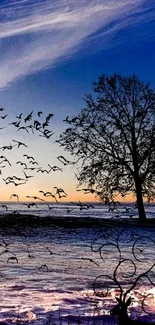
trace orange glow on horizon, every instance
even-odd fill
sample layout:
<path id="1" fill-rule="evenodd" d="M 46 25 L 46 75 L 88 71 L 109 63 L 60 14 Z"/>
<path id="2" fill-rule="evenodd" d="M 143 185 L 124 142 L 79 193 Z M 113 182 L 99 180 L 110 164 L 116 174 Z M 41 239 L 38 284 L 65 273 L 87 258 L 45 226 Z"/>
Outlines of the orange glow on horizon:
<path id="1" fill-rule="evenodd" d="M 2 190 L 0 198 L 0 202 L 4 202 L 8 201 L 13 202 L 18 202 L 18 200 L 13 197 L 10 200 L 11 194 L 16 193 L 19 197 L 19 202 L 28 202 L 33 201 L 38 202 L 40 201 L 25 197 L 28 196 L 26 195 L 40 197 L 38 198 L 45 200 L 45 202 L 51 202 L 56 203 L 55 199 L 49 196 L 49 197 L 44 196 L 35 188 L 30 188 L 28 192 L 23 188 L 18 189 L 14 188 L 10 190 L 4 187 Z M 60 198 L 59 200 L 58 195 L 56 196 L 59 203 L 64 202 L 73 202 L 71 201 L 78 202 L 78 201 L 85 202 L 101 202 L 95 195 L 91 194 L 84 194 L 84 192 L 80 191 L 77 192 L 76 189 L 69 189 L 67 192 L 68 196 Z M 131 195 L 129 195 L 123 198 L 120 194 L 115 200 L 116 200 L 123 203 L 130 203 L 135 201 L 135 198 Z M 48 192 L 51 189 L 47 189 Z M 52 193 L 54 193 L 53 190 Z"/>

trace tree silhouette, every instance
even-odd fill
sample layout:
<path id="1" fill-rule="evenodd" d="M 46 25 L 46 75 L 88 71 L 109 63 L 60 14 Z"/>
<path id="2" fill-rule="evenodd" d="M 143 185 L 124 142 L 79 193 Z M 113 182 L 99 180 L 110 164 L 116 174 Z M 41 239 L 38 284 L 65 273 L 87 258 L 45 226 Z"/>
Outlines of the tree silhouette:
<path id="1" fill-rule="evenodd" d="M 86 105 L 77 116 L 67 117 L 64 121 L 70 125 L 60 136 L 58 143 L 62 146 L 77 160 L 78 166 L 78 176 L 77 174 L 78 185 L 86 184 L 88 192 L 95 193 L 106 203 L 111 202 L 119 193 L 123 197 L 132 193 L 136 198 L 139 217 L 139 222 L 146 222 L 146 217 L 143 200 L 146 198 L 150 201 L 154 198 L 155 188 L 155 91 L 150 87 L 149 83 L 145 83 L 141 81 L 134 75 L 128 77 L 124 77 L 119 74 L 115 74 L 110 77 L 103 75 L 99 77 L 98 81 L 94 83 L 94 95 L 86 95 L 85 99 Z"/>

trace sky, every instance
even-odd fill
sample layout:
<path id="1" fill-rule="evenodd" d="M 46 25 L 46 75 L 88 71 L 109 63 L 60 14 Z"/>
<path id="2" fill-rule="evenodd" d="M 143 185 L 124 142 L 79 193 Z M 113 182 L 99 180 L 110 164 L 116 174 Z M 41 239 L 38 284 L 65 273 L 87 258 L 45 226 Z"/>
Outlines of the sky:
<path id="1" fill-rule="evenodd" d="M 69 166 L 65 167 L 57 160 L 57 156 L 62 154 L 69 159 L 69 154 L 64 152 L 54 141 L 58 138 L 58 134 L 68 126 L 62 122 L 67 115 L 72 116 L 77 114 L 84 106 L 84 95 L 92 91 L 92 83 L 103 73 L 110 75 L 116 72 L 126 76 L 134 73 L 143 81 L 150 81 L 151 86 L 155 87 L 155 66 L 154 62 L 155 44 L 155 18 L 154 1 L 149 0 L 81 0 L 43 0 L 0 0 L 0 106 L 6 108 L 0 115 L 8 114 L 5 120 L 0 120 L 0 127 L 6 126 L 1 131 L 0 146 L 12 144 L 12 140 L 23 141 L 28 147 L 21 146 L 20 148 L 14 147 L 9 151 L 0 149 L 0 153 L 9 159 L 11 166 L 5 162 L 5 168 L 1 168 L 1 195 L 0 200 L 8 200 L 13 193 L 18 194 L 21 200 L 25 200 L 27 195 L 40 195 L 39 190 L 54 192 L 53 186 L 62 187 L 68 195 L 67 200 L 93 200 L 92 196 L 76 191 L 76 179 L 74 173 L 77 171 Z M 43 111 L 42 119 L 50 113 L 54 114 L 50 126 L 54 133 L 53 137 L 47 139 L 23 130 L 18 131 L 13 125 L 9 125 L 22 111 L 24 119 L 31 111 L 35 120 L 38 111 Z M 17 187 L 12 183 L 6 185 L 4 180 L 8 176 L 16 175 L 23 177 L 23 168 L 15 163 L 19 160 L 26 161 L 22 154 L 32 154 L 41 167 L 46 169 L 48 165 L 59 165 L 63 172 L 40 173 L 35 171 L 27 183 Z"/>

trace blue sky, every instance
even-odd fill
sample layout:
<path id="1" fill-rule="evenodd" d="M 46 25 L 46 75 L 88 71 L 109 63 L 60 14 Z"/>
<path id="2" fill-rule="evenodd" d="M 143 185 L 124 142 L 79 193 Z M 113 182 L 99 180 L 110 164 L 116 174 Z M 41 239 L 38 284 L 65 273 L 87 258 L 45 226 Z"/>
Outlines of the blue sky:
<path id="1" fill-rule="evenodd" d="M 117 71 L 125 75 L 136 73 L 143 81 L 150 81 L 151 85 L 155 87 L 155 66 L 154 62 L 155 44 L 155 18 L 154 1 L 132 0 L 88 0 L 77 1 L 73 0 L 36 0 L 0 1 L 0 51 L 1 55 L 0 66 L 0 93 L 1 97 L 0 106 L 3 106 L 12 118 L 21 112 L 28 112 L 42 110 L 46 114 L 54 112 L 53 124 L 54 132 L 63 131 L 63 119 L 68 115 L 73 115 L 79 112 L 84 105 L 83 96 L 92 90 L 92 84 L 101 73 L 112 74 Z M 37 151 L 38 159 L 40 158 L 42 164 L 46 164 L 48 155 L 51 162 L 56 163 L 56 158 L 60 149 L 54 145 L 54 150 L 51 143 L 39 138 L 31 136 L 29 140 L 30 152 Z M 69 176 L 71 181 L 67 183 L 68 192 L 75 184 L 74 173 L 68 170 L 64 177 L 57 175 L 55 180 L 64 188 Z M 49 191 L 50 181 L 35 178 L 31 183 L 31 189 L 34 185 L 34 193 L 42 186 Z M 4 131 L 1 138 L 1 142 L 12 139 L 12 129 Z M 45 150 L 44 157 L 38 153 Z M 11 187 L 8 197 L 13 189 Z M 20 153 L 14 153 L 14 157 Z M 36 149 L 37 145 L 40 150 Z"/>

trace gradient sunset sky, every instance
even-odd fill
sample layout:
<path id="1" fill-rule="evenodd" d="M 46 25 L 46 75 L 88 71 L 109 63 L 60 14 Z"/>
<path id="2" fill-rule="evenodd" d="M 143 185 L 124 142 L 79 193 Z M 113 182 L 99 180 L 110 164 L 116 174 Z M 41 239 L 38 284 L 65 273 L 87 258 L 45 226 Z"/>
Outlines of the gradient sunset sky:
<path id="1" fill-rule="evenodd" d="M 74 174 L 77 170 L 70 167 L 65 167 L 57 160 L 57 156 L 63 154 L 66 158 L 70 159 L 69 155 L 53 143 L 66 126 L 63 121 L 67 115 L 72 116 L 78 113 L 84 106 L 84 95 L 92 91 L 92 84 L 101 73 L 112 74 L 116 72 L 126 75 L 134 73 L 143 81 L 150 81 L 151 86 L 155 88 L 155 15 L 154 0 L 95 0 L 43 0 L 1 0 L 0 5 L 0 51 L 1 55 L 0 64 L 0 106 L 6 108 L 0 115 L 9 114 L 5 120 L 0 119 L 0 127 L 8 126 L 1 130 L 0 147 L 11 144 L 13 139 L 25 142 L 28 148 L 14 148 L 9 152 L 0 150 L 0 154 L 6 156 L 12 164 L 1 169 L 1 195 L 0 200 L 8 200 L 13 193 L 18 193 L 20 200 L 25 200 L 26 195 L 39 195 L 39 190 L 50 191 L 54 193 L 54 186 L 62 187 L 68 194 L 68 200 L 91 200 L 93 196 L 87 196 L 75 190 L 76 180 Z M 43 118 L 50 113 L 54 114 L 49 127 L 55 132 L 53 138 L 47 139 L 25 132 L 18 132 L 13 126 L 8 124 L 15 120 L 17 115 L 22 112 L 25 118 L 33 110 L 33 117 L 37 118 L 37 111 L 43 111 Z M 32 177 L 25 185 L 16 187 L 12 184 L 5 185 L 4 179 L 8 176 L 16 175 L 20 177 L 24 177 L 22 168 L 15 163 L 19 160 L 26 160 L 22 157 L 25 153 L 33 155 L 43 169 L 49 165 L 57 165 L 63 168 L 63 172 L 53 172 L 47 175 L 32 172 Z M 2 164 L 0 159 L 0 168 Z"/>

